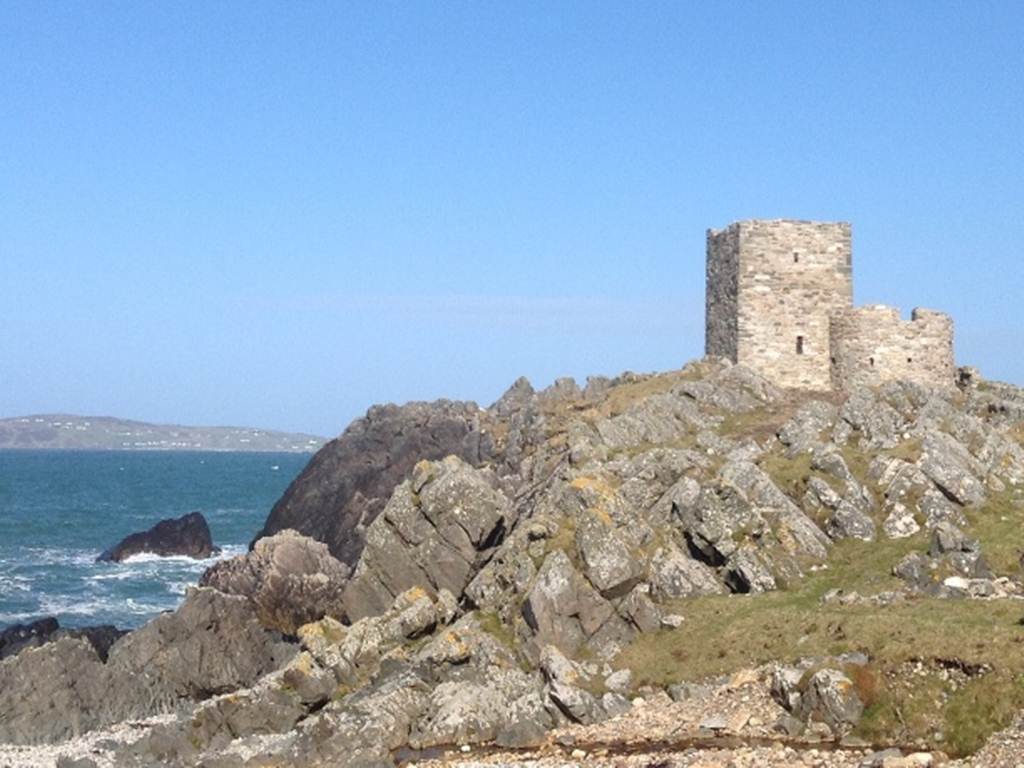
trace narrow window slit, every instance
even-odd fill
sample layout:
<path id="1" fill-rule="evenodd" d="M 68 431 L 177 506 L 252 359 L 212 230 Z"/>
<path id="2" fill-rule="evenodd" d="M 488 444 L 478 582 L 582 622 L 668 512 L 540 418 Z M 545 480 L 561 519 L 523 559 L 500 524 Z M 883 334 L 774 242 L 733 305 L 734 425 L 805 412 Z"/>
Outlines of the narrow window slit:
<path id="1" fill-rule="evenodd" d="M 796 352 L 799 356 L 804 354 L 804 336 L 798 334 L 796 341 Z"/>

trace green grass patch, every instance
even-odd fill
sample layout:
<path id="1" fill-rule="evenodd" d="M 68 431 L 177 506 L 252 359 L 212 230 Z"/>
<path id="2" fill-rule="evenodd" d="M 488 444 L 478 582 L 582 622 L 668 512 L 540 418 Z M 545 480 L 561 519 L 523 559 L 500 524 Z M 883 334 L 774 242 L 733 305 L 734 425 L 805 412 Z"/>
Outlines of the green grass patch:
<path id="1" fill-rule="evenodd" d="M 1024 673 L 1024 628 L 1019 624 L 1024 608 L 1019 602 L 918 599 L 888 606 L 821 604 L 821 596 L 836 586 L 868 596 L 899 585 L 890 569 L 907 552 L 927 546 L 926 533 L 908 539 L 867 543 L 847 540 L 834 546 L 827 570 L 807 576 L 791 590 L 766 594 L 704 597 L 677 601 L 670 609 L 687 617 L 681 629 L 641 635 L 615 659 L 615 667 L 632 669 L 639 685 L 694 681 L 773 661 L 791 662 L 803 657 L 858 651 L 869 655 L 871 679 L 855 681 L 857 688 L 872 691 L 860 734 L 877 742 L 927 742 L 941 729 L 948 742 L 934 746 L 966 753 L 1006 722 L 1008 712 L 1024 705 L 1017 688 L 1002 684 L 986 687 L 981 681 L 1017 681 Z M 926 675 L 906 686 L 889 684 L 885 674 L 916 659 L 955 659 L 971 665 L 984 665 L 994 670 L 955 694 L 939 676 Z"/>
<path id="2" fill-rule="evenodd" d="M 1022 570 L 1021 559 L 1024 553 L 1024 499 L 1009 490 L 999 494 L 991 494 L 987 500 L 978 507 L 964 509 L 969 521 L 968 533 L 980 540 L 982 553 L 992 570 L 998 575 L 1019 576 Z"/>

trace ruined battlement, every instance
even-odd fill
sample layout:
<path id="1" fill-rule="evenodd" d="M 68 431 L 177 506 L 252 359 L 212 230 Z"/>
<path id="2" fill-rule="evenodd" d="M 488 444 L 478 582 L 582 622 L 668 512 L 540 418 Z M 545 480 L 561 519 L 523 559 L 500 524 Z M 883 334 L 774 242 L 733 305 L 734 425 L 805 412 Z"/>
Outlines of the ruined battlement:
<path id="1" fill-rule="evenodd" d="M 754 369 L 780 386 L 814 390 L 847 389 L 860 383 L 874 384 L 897 378 L 913 380 L 931 386 L 954 386 L 953 321 L 942 313 L 922 309 L 914 310 L 912 321 L 902 321 L 897 309 L 881 305 L 853 308 L 852 236 L 850 223 L 779 219 L 739 221 L 723 229 L 707 231 L 706 354 L 726 358 Z"/>
<path id="2" fill-rule="evenodd" d="M 898 309 L 881 304 L 847 310 L 834 316 L 832 320 L 832 378 L 836 389 L 847 390 L 860 385 L 877 385 L 890 380 L 905 380 L 933 387 L 953 387 L 955 379 L 955 367 L 953 351 L 953 320 L 949 315 L 929 309 L 915 309 L 909 321 L 903 320 Z"/>

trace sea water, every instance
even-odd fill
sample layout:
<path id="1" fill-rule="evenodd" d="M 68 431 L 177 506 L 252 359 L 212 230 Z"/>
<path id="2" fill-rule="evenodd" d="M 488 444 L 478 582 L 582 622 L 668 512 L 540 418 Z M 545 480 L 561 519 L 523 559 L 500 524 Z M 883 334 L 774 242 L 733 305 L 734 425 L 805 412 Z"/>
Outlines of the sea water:
<path id="1" fill-rule="evenodd" d="M 215 560 L 242 554 L 262 526 L 271 507 L 310 458 L 303 454 L 186 452 L 135 452 L 0 451 L 0 627 L 54 615 L 64 627 L 111 623 L 124 628 L 136 627 L 163 611 L 175 609 L 187 590 Z M 193 510 L 204 514 L 221 554 L 205 560 L 137 555 L 122 563 L 97 563 L 95 557 L 130 533 L 146 530 L 162 519 L 180 516 Z"/>

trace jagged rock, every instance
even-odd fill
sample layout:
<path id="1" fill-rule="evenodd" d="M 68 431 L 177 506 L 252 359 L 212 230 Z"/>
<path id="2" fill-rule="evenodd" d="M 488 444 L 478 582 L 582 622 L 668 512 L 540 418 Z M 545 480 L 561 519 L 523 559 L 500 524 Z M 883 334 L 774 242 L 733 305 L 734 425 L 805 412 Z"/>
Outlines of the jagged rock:
<path id="1" fill-rule="evenodd" d="M 891 502 L 887 506 L 888 513 L 882 525 L 884 533 L 890 538 L 905 538 L 913 535 L 919 531 L 920 527 L 911 511 L 900 502 Z"/>
<path id="2" fill-rule="evenodd" d="M 816 672 L 807 680 L 806 687 L 802 694 L 796 712 L 806 721 L 818 721 L 826 723 L 834 733 L 845 733 L 858 723 L 864 711 L 864 704 L 859 698 L 852 682 L 844 673 L 836 669 L 825 668 Z"/>
<path id="3" fill-rule="evenodd" d="M 656 550 L 650 562 L 648 576 L 653 596 L 660 601 L 694 596 L 725 593 L 725 589 L 715 576 L 714 571 L 704 564 L 684 554 L 672 544 Z"/>
<path id="4" fill-rule="evenodd" d="M 500 544 L 514 517 L 514 511 L 506 497 L 489 483 L 487 474 L 452 456 L 440 462 L 420 462 L 411 479 L 398 487 L 383 512 L 368 529 L 364 552 L 345 592 L 344 601 L 347 614 L 355 620 L 385 611 L 396 595 L 414 586 L 434 591 L 445 589 L 460 596 L 494 547 Z"/>
<path id="5" fill-rule="evenodd" d="M 604 713 L 598 700 L 590 693 L 581 687 L 583 679 L 576 664 L 568 659 L 553 646 L 546 646 L 541 653 L 540 666 L 547 682 L 547 695 L 560 712 L 572 722 L 589 723 L 602 719 Z"/>
<path id="6" fill-rule="evenodd" d="M 17 654 L 25 648 L 37 647 L 64 637 L 86 639 L 93 647 L 102 661 L 106 661 L 110 647 L 128 632 L 109 625 L 101 625 L 70 629 L 61 628 L 57 619 L 53 617 L 46 617 L 27 624 L 16 624 L 8 627 L 0 632 L 0 660 Z"/>
<path id="7" fill-rule="evenodd" d="M 968 450 L 951 436 L 942 432 L 929 432 L 924 438 L 921 457 L 918 463 L 923 473 L 933 480 L 943 493 L 962 505 L 966 505 L 980 503 L 985 497 L 984 485 L 972 472 L 976 465 Z"/>
<path id="8" fill-rule="evenodd" d="M 775 579 L 770 571 L 758 555 L 749 549 L 740 549 L 733 553 L 724 566 L 726 582 L 734 592 L 745 593 L 756 593 L 774 590 L 777 586 Z"/>
<path id="9" fill-rule="evenodd" d="M 844 499 L 836 510 L 825 522 L 825 531 L 833 539 L 843 539 L 852 538 L 867 541 L 874 541 L 876 532 L 873 520 L 854 504 Z"/>
<path id="10" fill-rule="evenodd" d="M 704 488 L 697 499 L 687 507 L 673 507 L 673 516 L 677 521 L 691 550 L 698 554 L 702 561 L 713 566 L 719 566 L 725 563 L 737 549 L 737 540 L 740 533 L 748 533 L 759 538 L 767 530 L 767 523 L 740 494 L 729 488 Z"/>
<path id="11" fill-rule="evenodd" d="M 661 612 L 649 596 L 650 586 L 646 584 L 638 584 L 620 603 L 617 609 L 620 615 L 627 619 L 640 632 L 653 632 L 661 628 Z"/>
<path id="12" fill-rule="evenodd" d="M 137 688 L 147 690 L 155 705 L 154 711 L 170 710 L 181 699 L 200 700 L 215 694 L 233 690 L 249 685 L 261 676 L 279 667 L 297 652 L 296 645 L 284 641 L 278 633 L 266 630 L 259 624 L 254 611 L 244 597 L 226 595 L 209 588 L 191 588 L 177 611 L 159 616 L 117 642 L 110 651 L 107 668 L 129 674 Z"/>
<path id="13" fill-rule="evenodd" d="M 912 552 L 904 556 L 893 568 L 893 574 L 913 586 L 923 588 L 930 586 L 933 581 L 930 574 L 932 567 L 932 562 L 925 554 L 918 552 Z"/>
<path id="14" fill-rule="evenodd" d="M 202 703 L 189 714 L 169 723 L 157 725 L 139 741 L 123 752 L 129 755 L 159 763 L 183 761 L 193 764 L 202 751 L 223 749 L 237 739 L 258 735 L 286 733 L 310 713 L 327 702 L 336 689 L 336 681 L 332 674 L 318 665 L 308 652 L 302 652 L 291 660 L 285 667 L 262 678 L 252 687 L 214 697 Z"/>
<path id="15" fill-rule="evenodd" d="M 642 565 L 636 560 L 627 544 L 610 519 L 605 520 L 596 515 L 584 514 L 578 522 L 575 537 L 576 546 L 583 564 L 584 574 L 605 598 L 614 598 L 626 595 L 642 578 Z"/>
<path id="16" fill-rule="evenodd" d="M 829 540 L 825 533 L 771 481 L 770 477 L 759 467 L 749 462 L 738 461 L 725 463 L 720 473 L 723 484 L 736 490 L 758 513 L 768 524 L 784 550 L 791 555 L 821 560 L 826 559 Z"/>
<path id="17" fill-rule="evenodd" d="M 839 412 L 835 405 L 822 400 L 810 400 L 800 406 L 791 418 L 783 425 L 778 434 L 780 442 L 787 447 L 790 456 L 809 450 L 823 442 L 827 437 L 827 433 L 835 423 Z"/>
<path id="18" fill-rule="evenodd" d="M 816 510 L 826 509 L 836 511 L 842 502 L 843 498 L 830 484 L 816 476 L 810 476 L 807 481 L 807 489 L 804 499 L 805 508 Z"/>
<path id="19" fill-rule="evenodd" d="M 933 528 L 928 554 L 934 558 L 949 553 L 980 553 L 980 546 L 977 540 L 971 539 L 958 528 L 947 522 L 941 522 Z"/>
<path id="20" fill-rule="evenodd" d="M 631 633 L 627 624 L 617 616 L 614 606 L 600 595 L 575 569 L 563 550 L 556 550 L 547 555 L 522 606 L 522 615 L 534 635 L 538 646 L 551 645 L 568 654 L 574 654 L 579 647 L 591 640 L 603 629 L 606 634 L 601 639 L 609 641 L 628 638 Z"/>
<path id="21" fill-rule="evenodd" d="M 475 403 L 441 400 L 431 403 L 375 406 L 348 427 L 342 435 L 321 449 L 275 505 L 257 539 L 289 528 L 327 544 L 333 556 L 353 567 L 362 551 L 366 529 L 383 509 L 396 486 L 408 476 L 417 462 L 423 460 L 439 460 L 453 453 L 475 467 L 492 456 L 493 449 L 488 430 L 488 418 Z"/>
<path id="22" fill-rule="evenodd" d="M 64 638 L 0 662 L 0 742 L 37 743 L 63 739 L 125 719 L 172 711 L 179 705 L 243 687 L 286 662 L 297 649 L 261 627 L 245 598 L 227 596 L 210 589 L 191 589 L 177 611 L 160 616 L 114 643 L 104 665 L 93 647 L 84 639 Z"/>
<path id="23" fill-rule="evenodd" d="M 31 648 L 0 663 L 0 743 L 31 744 L 55 742 L 78 736 L 84 732 L 114 720 L 103 712 L 112 703 L 114 707 L 126 708 L 124 701 L 108 702 L 110 692 L 102 663 L 92 646 L 83 639 L 64 638 L 37 648 Z"/>
<path id="24" fill-rule="evenodd" d="M 454 597 L 444 591 L 434 600 L 421 588 L 414 587 L 396 597 L 387 611 L 380 615 L 365 618 L 348 627 L 328 617 L 300 628 L 298 634 L 303 646 L 321 666 L 332 671 L 338 681 L 349 686 L 355 686 L 373 676 L 385 654 L 403 642 L 427 635 L 439 625 L 450 621 L 454 614 Z"/>
<path id="25" fill-rule="evenodd" d="M 875 394 L 869 388 L 858 388 L 851 393 L 840 408 L 840 418 L 833 431 L 833 441 L 838 445 L 845 445 L 852 429 L 862 434 L 861 446 L 868 449 L 891 448 L 898 444 L 906 423 L 901 414 L 887 403 L 876 398 Z"/>
<path id="26" fill-rule="evenodd" d="M 624 450 L 652 444 L 656 445 L 671 443 L 690 433 L 693 429 L 706 427 L 710 422 L 691 398 L 672 393 L 651 395 L 630 406 L 624 413 L 598 422 L 595 426 L 602 442 L 611 450 Z"/>
<path id="27" fill-rule="evenodd" d="M 294 635 L 300 626 L 327 616 L 344 618 L 343 594 L 349 569 L 330 554 L 326 545 L 288 529 L 274 535 L 258 540 L 249 554 L 218 563 L 206 571 L 200 581 L 200 586 L 209 586 L 225 593 L 245 596 L 251 601 L 262 624 L 266 627 Z"/>
<path id="28" fill-rule="evenodd" d="M 59 628 L 58 619 L 51 617 L 46 617 L 27 624 L 15 624 L 0 631 L 0 660 L 15 655 L 25 647 L 37 647 L 49 641 L 51 637 Z"/>
<path id="29" fill-rule="evenodd" d="M 925 520 L 925 526 L 930 529 L 943 522 L 947 522 L 957 525 L 966 525 L 967 521 L 959 506 L 950 501 L 945 494 L 935 488 L 931 488 L 920 497 L 918 505 L 920 511 Z"/>
<path id="30" fill-rule="evenodd" d="M 791 713 L 799 710 L 802 695 L 801 686 L 806 669 L 798 667 L 777 666 L 772 669 L 769 689 L 772 696 L 781 706 Z"/>
<path id="31" fill-rule="evenodd" d="M 213 545 L 209 528 L 203 515 L 198 512 L 192 512 L 179 518 L 163 520 L 145 532 L 133 533 L 102 553 L 97 559 L 98 562 L 105 561 L 120 562 L 135 554 L 148 553 L 164 557 L 173 556 L 185 556 L 199 559 L 203 559 L 219 552 L 219 548 Z"/>
<path id="32" fill-rule="evenodd" d="M 677 391 L 690 397 L 702 404 L 712 406 L 730 412 L 742 412 L 749 411 L 779 399 L 781 391 L 766 379 L 752 370 L 742 365 L 733 365 L 721 369 L 701 380 L 685 381 L 677 387 Z"/>

